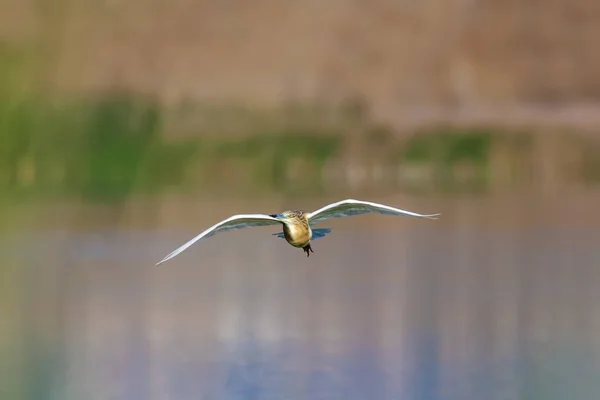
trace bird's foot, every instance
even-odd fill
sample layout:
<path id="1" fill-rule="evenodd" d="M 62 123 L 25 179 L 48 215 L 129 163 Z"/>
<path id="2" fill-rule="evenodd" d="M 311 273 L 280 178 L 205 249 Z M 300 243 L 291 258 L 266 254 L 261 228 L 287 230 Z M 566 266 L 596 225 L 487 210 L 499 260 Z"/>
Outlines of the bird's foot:
<path id="1" fill-rule="evenodd" d="M 310 244 L 310 243 L 301 249 L 303 249 L 303 250 L 307 255 L 308 258 L 310 256 L 310 252 L 311 252 L 315 253 L 314 252 Z"/>

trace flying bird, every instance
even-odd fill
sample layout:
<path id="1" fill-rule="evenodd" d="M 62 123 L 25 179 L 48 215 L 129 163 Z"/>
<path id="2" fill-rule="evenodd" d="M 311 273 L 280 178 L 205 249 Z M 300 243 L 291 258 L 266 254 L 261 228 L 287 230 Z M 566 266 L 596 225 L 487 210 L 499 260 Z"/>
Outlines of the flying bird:
<path id="1" fill-rule="evenodd" d="M 441 214 L 420 214 L 372 202 L 351 199 L 347 199 L 324 206 L 314 212 L 296 211 L 286 211 L 276 214 L 242 214 L 232 216 L 212 226 L 190 240 L 169 254 L 162 260 L 155 265 L 159 265 L 178 255 L 200 239 L 207 238 L 219 233 L 243 228 L 272 225 L 282 225 L 283 232 L 272 234 L 280 238 L 284 238 L 292 247 L 302 248 L 308 258 L 313 250 L 311 246 L 311 241 L 321 238 L 332 231 L 328 228 L 313 228 L 314 225 L 327 219 L 358 215 L 372 212 L 389 215 L 405 215 L 432 219 L 436 219 Z"/>

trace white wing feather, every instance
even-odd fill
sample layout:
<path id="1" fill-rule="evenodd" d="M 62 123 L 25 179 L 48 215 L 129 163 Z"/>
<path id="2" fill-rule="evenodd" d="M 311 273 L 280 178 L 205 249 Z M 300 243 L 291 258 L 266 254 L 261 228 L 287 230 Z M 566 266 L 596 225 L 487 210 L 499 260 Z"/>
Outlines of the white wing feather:
<path id="1" fill-rule="evenodd" d="M 181 253 L 197 241 L 201 239 L 210 237 L 218 233 L 233 230 L 252 227 L 281 224 L 282 222 L 276 218 L 262 214 L 242 214 L 240 215 L 235 215 L 224 220 L 207 229 L 184 244 L 169 254 L 162 260 L 155 265 L 159 265 L 165 262 Z"/>
<path id="2" fill-rule="evenodd" d="M 405 215 L 432 219 L 436 219 L 441 214 L 420 214 L 380 204 L 372 202 L 351 199 L 348 199 L 327 205 L 307 215 L 308 221 L 314 224 L 329 218 L 336 218 L 363 214 L 372 212 L 390 215 Z"/>

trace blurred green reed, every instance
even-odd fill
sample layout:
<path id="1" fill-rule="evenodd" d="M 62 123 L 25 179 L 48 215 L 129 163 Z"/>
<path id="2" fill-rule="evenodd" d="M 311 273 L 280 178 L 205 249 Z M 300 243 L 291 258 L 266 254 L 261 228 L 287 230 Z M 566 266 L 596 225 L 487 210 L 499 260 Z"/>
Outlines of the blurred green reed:
<path id="1" fill-rule="evenodd" d="M 9 196 L 37 196 L 71 194 L 78 194 L 91 198 L 111 198 L 124 196 L 133 191 L 153 191 L 167 183 L 176 182 L 180 179 L 186 162 L 194 149 L 186 143 L 165 143 L 161 130 L 162 117 L 159 108 L 150 101 L 139 99 L 134 100 L 124 94 L 111 94 L 64 104 L 58 104 L 34 98 L 24 98 L 16 101 L 0 97 L 0 191 Z"/>
<path id="2" fill-rule="evenodd" d="M 110 201 L 123 199 L 132 194 L 151 194 L 169 190 L 199 193 L 232 190 L 246 194 L 269 191 L 310 194 L 329 190 L 323 178 L 324 169 L 332 165 L 343 171 L 350 164 L 364 168 L 376 166 L 410 175 L 419 169 L 421 178 L 401 182 L 396 178 L 387 178 L 383 186 L 415 191 L 484 191 L 496 186 L 509 175 L 518 183 L 527 180 L 529 170 L 546 170 L 543 159 L 549 157 L 555 165 L 556 179 L 600 180 L 600 149 L 598 141 L 561 131 L 533 135 L 534 130 L 513 131 L 492 127 L 454 127 L 442 126 L 401 134 L 388 127 L 372 122 L 367 105 L 351 99 L 336 110 L 320 105 L 285 104 L 279 111 L 260 112 L 247 107 L 206 105 L 187 102 L 178 107 L 166 108 L 152 98 L 123 91 L 90 94 L 76 98 L 50 95 L 33 86 L 34 60 L 26 52 L 0 45 L 0 199 L 20 201 L 75 196 L 89 200 Z"/>
<path id="3" fill-rule="evenodd" d="M 341 128 L 289 128 L 269 131 L 248 128 L 243 135 L 218 134 L 192 135 L 170 140 L 165 128 L 165 113 L 156 102 L 124 93 L 110 93 L 76 101 L 54 102 L 34 97 L 14 98 L 0 95 L 0 194 L 6 198 L 32 198 L 52 196 L 80 196 L 92 200 L 120 199 L 135 193 L 155 193 L 168 188 L 193 191 L 212 190 L 236 180 L 238 190 L 268 190 L 307 191 L 324 190 L 320 183 L 323 170 L 330 162 L 342 160 L 358 160 L 362 163 L 410 169 L 414 165 L 426 166 L 434 177 L 438 189 L 451 189 L 460 184 L 456 171 L 458 167 L 470 170 L 470 186 L 485 190 L 493 183 L 491 165 L 495 152 L 502 151 L 506 169 L 519 158 L 531 163 L 536 151 L 531 134 L 503 135 L 491 129 L 438 129 L 413 135 L 407 139 L 391 134 L 387 136 L 375 128 L 372 135 L 346 136 Z M 582 178 L 598 180 L 599 160 L 597 148 L 570 138 L 570 151 L 577 153 L 581 164 L 576 172 Z M 354 150 L 349 150 L 348 142 L 358 140 Z M 294 167 L 299 171 L 291 178 Z"/>

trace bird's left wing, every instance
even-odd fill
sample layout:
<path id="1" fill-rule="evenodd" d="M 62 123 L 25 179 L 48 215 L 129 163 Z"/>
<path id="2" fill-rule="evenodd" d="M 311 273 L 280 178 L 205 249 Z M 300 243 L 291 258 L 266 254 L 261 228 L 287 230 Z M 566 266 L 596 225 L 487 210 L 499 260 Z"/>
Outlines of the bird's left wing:
<path id="1" fill-rule="evenodd" d="M 169 254 L 156 265 L 159 265 L 165 262 L 181 253 L 197 241 L 201 239 L 210 237 L 218 233 L 227 231 L 240 229 L 249 227 L 253 227 L 270 225 L 274 225 L 282 223 L 279 219 L 267 215 L 259 214 L 243 214 L 239 215 L 235 215 L 220 222 L 207 229 L 184 244 Z"/>
<path id="2" fill-rule="evenodd" d="M 363 214 L 372 212 L 391 215 L 405 215 L 432 219 L 436 219 L 441 214 L 420 214 L 376 203 L 351 199 L 348 199 L 327 205 L 315 211 L 308 214 L 307 217 L 310 223 L 314 224 L 329 218 L 336 218 Z"/>

